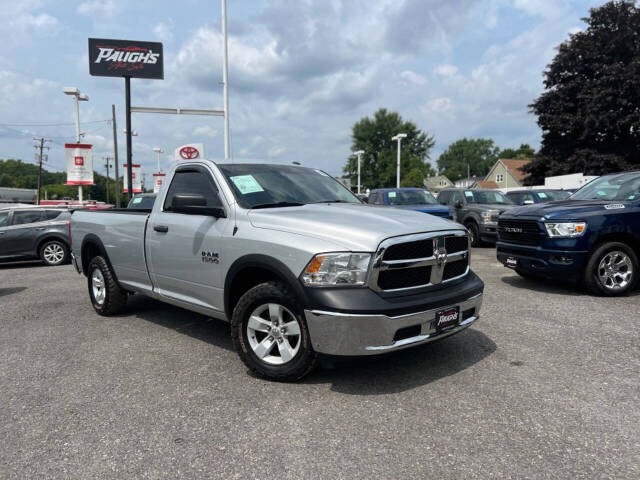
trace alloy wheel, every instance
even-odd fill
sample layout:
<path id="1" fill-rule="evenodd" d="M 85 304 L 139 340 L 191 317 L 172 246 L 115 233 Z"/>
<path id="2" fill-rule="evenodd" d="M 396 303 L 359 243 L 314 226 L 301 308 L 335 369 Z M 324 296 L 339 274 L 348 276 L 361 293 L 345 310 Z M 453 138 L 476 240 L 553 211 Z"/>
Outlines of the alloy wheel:
<path id="1" fill-rule="evenodd" d="M 631 281 L 633 276 L 633 264 L 630 257 L 624 252 L 618 250 L 609 252 L 604 255 L 599 263 L 597 272 L 599 280 L 603 287 L 609 290 L 621 290 L 627 287 Z"/>
<path id="2" fill-rule="evenodd" d="M 267 303 L 256 308 L 248 319 L 246 330 L 249 343 L 255 355 L 262 361 L 270 365 L 282 365 L 291 361 L 299 351 L 301 343 L 301 328 L 297 318 L 288 308 L 276 303 Z"/>
<path id="3" fill-rule="evenodd" d="M 43 252 L 43 256 L 46 262 L 50 264 L 56 264 L 62 261 L 65 255 L 64 248 L 60 244 L 56 243 L 52 243 L 45 246 Z"/>
<path id="4" fill-rule="evenodd" d="M 91 284 L 93 296 L 95 301 L 98 305 L 102 305 L 104 303 L 106 295 L 104 278 L 101 270 L 97 268 L 93 270 L 91 278 Z"/>

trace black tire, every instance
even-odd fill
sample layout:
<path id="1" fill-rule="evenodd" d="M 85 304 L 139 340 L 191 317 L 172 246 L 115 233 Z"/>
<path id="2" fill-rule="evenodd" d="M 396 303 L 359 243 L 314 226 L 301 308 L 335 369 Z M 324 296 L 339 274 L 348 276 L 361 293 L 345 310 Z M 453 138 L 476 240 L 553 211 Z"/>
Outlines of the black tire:
<path id="1" fill-rule="evenodd" d="M 465 226 L 469 232 L 470 236 L 470 242 L 472 247 L 480 247 L 482 243 L 480 239 L 479 230 L 478 225 L 474 221 L 470 221 L 465 224 Z"/>
<path id="2" fill-rule="evenodd" d="M 69 259 L 69 248 L 62 240 L 47 240 L 40 246 L 39 255 L 43 262 L 48 266 L 58 266 L 67 263 Z"/>
<path id="3" fill-rule="evenodd" d="M 99 314 L 105 316 L 113 315 L 121 311 L 127 303 L 127 293 L 119 285 L 114 274 L 105 259 L 101 256 L 97 256 L 90 260 L 87 270 L 87 278 L 89 294 L 94 310 Z M 99 272 L 103 280 L 104 297 L 97 299 L 94 293 L 94 273 Z"/>
<path id="4" fill-rule="evenodd" d="M 270 281 L 256 286 L 247 291 L 239 300 L 234 309 L 231 321 L 231 335 L 234 347 L 240 358 L 250 370 L 261 377 L 276 381 L 289 382 L 297 381 L 311 372 L 318 365 L 318 356 L 312 347 L 302 307 L 294 294 L 286 284 L 276 281 Z M 257 310 L 264 307 L 268 304 L 276 304 L 282 306 L 294 316 L 301 333 L 296 337 L 297 353 L 288 361 L 279 365 L 270 364 L 258 357 L 251 346 L 251 341 L 258 342 L 256 337 L 249 339 L 248 325 L 251 315 Z M 274 346 L 270 351 L 280 349 L 276 342 L 272 342 Z M 272 334 L 264 333 L 265 337 Z"/>
<path id="5" fill-rule="evenodd" d="M 584 282 L 587 289 L 592 295 L 607 296 L 619 296 L 624 295 L 633 289 L 638 282 L 639 270 L 639 265 L 638 258 L 633 249 L 626 244 L 619 242 L 606 242 L 599 246 L 591 255 L 585 268 L 584 277 Z M 612 252 L 620 252 L 625 253 L 631 264 L 631 278 L 624 287 L 615 287 L 607 286 L 601 278 L 600 273 L 600 265 Z"/>

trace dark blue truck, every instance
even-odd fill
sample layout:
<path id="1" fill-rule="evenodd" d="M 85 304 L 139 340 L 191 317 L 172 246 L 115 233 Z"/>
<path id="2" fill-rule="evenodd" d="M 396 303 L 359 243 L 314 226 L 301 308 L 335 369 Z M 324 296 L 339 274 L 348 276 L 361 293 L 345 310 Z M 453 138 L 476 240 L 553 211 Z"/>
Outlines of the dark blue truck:
<path id="1" fill-rule="evenodd" d="M 499 216 L 498 227 L 497 258 L 502 263 L 524 277 L 560 279 L 583 283 L 591 294 L 610 296 L 622 295 L 632 290 L 637 283 L 639 275 L 640 239 L 640 170 L 603 176 L 582 187 L 567 200 L 519 207 L 508 211 Z"/>
<path id="2" fill-rule="evenodd" d="M 429 192 L 422 188 L 405 187 L 403 188 L 389 188 L 375 189 L 370 192 L 368 199 L 368 203 L 372 205 L 384 205 L 402 209 L 417 211 L 452 220 L 454 219 L 454 213 L 452 209 L 446 206 L 439 204 L 435 197 Z"/>

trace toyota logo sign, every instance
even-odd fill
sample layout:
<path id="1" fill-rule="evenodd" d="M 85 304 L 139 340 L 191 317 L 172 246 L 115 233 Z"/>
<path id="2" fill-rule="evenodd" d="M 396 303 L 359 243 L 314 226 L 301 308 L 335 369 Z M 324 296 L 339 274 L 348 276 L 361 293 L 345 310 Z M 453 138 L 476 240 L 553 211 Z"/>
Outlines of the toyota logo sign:
<path id="1" fill-rule="evenodd" d="M 189 146 L 184 146 L 186 147 L 182 147 L 179 151 L 179 155 L 184 159 L 195 159 L 199 157 L 199 151 L 195 147 Z"/>

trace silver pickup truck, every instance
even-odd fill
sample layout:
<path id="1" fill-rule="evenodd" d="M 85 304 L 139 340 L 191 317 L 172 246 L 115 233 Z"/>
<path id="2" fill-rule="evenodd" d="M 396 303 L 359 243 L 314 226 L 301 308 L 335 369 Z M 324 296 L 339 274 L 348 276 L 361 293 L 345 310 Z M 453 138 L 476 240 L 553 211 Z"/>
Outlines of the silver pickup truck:
<path id="1" fill-rule="evenodd" d="M 459 224 L 427 214 L 365 205 L 336 180 L 320 170 L 291 165 L 247 164 L 222 164 L 201 160 L 181 162 L 169 175 L 151 210 L 75 211 L 71 218 L 72 257 L 75 268 L 87 277 L 91 303 L 98 314 L 112 315 L 124 307 L 129 294 L 138 293 L 231 323 L 232 342 L 240 357 L 251 370 L 269 379 L 292 381 L 302 378 L 318 364 L 318 355 L 351 356 L 380 354 L 436 340 L 463 330 L 479 318 L 484 284 L 470 269 L 469 233 Z"/>

